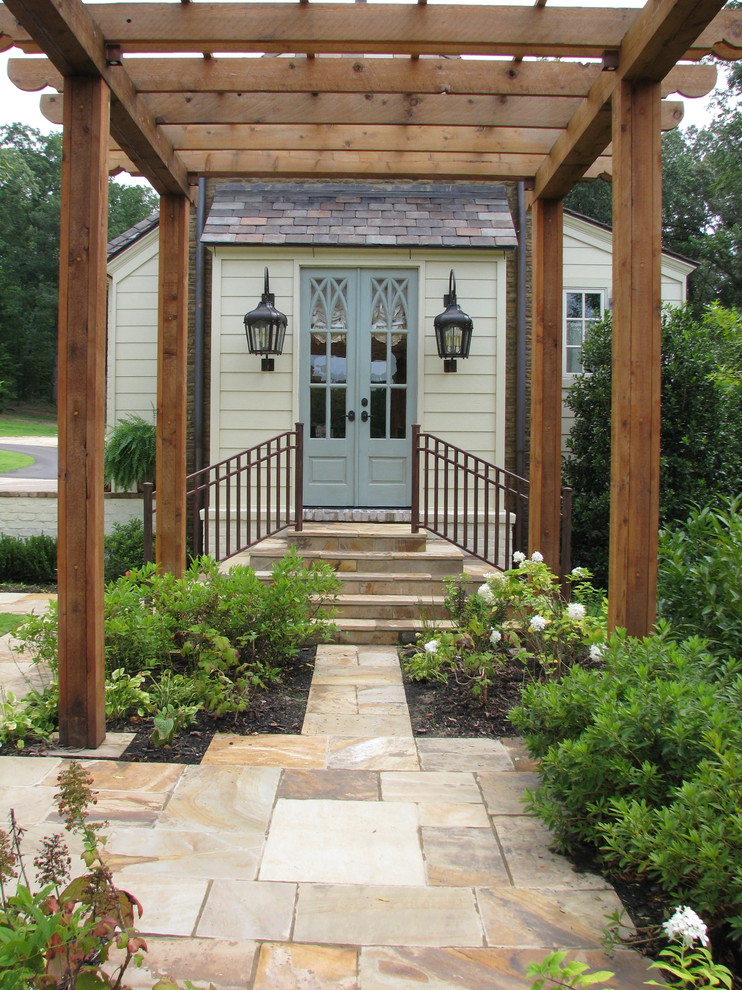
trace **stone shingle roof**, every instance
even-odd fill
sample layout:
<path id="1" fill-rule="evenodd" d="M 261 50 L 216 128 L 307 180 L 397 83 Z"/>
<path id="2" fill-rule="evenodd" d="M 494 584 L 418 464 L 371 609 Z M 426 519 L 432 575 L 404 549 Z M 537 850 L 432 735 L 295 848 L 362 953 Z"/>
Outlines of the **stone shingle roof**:
<path id="1" fill-rule="evenodd" d="M 324 245 L 373 247 L 454 247 L 499 248 L 516 246 L 516 236 L 504 186 L 462 183 L 368 183 L 288 182 L 269 183 L 228 183 L 218 186 L 201 240 L 207 244 Z"/>
<path id="2" fill-rule="evenodd" d="M 107 253 L 109 261 L 120 253 L 130 245 L 143 236 L 158 225 L 159 217 L 159 213 L 155 212 L 145 219 L 140 221 L 128 230 L 117 236 L 107 243 Z"/>

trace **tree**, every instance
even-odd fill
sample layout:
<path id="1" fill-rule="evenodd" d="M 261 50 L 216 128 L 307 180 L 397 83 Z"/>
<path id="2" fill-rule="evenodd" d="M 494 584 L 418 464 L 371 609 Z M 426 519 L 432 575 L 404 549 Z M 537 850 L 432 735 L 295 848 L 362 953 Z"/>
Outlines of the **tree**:
<path id="1" fill-rule="evenodd" d="M 689 307 L 664 311 L 662 323 L 662 390 L 660 501 L 660 524 L 685 518 L 690 507 L 711 504 L 720 497 L 738 494 L 742 477 L 742 313 L 713 306 L 697 319 Z M 610 506 L 611 392 L 611 326 L 609 318 L 589 332 L 583 350 L 583 363 L 588 373 L 578 377 L 567 395 L 567 403 L 577 416 L 568 441 L 569 452 L 564 464 L 565 482 L 573 488 L 573 559 L 593 572 L 598 583 L 607 584 L 608 540 Z"/>
<path id="2" fill-rule="evenodd" d="M 707 305 L 718 302 L 727 307 L 742 308 L 742 64 L 736 63 L 728 73 L 726 87 L 719 92 L 714 100 L 712 121 L 707 128 L 669 131 L 662 136 L 663 197 L 663 246 L 697 263 L 696 271 L 689 277 L 689 300 L 699 316 Z M 590 183 L 578 183 L 565 199 L 565 206 L 603 223 L 611 224 L 611 190 L 609 184 L 598 181 Z"/>
<path id="3" fill-rule="evenodd" d="M 0 244 L 0 361 L 6 394 L 29 403 L 52 402 L 55 392 L 62 138 L 60 133 L 44 134 L 19 123 L 0 127 Z M 145 187 L 127 186 L 111 181 L 109 185 L 109 237 L 115 236 L 150 214 L 157 205 L 157 197 Z"/>

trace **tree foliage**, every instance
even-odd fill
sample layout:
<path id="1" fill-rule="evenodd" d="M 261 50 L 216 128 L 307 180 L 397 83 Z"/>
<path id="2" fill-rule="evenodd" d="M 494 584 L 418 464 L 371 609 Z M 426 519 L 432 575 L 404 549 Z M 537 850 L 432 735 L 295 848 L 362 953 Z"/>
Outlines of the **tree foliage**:
<path id="1" fill-rule="evenodd" d="M 19 123 L 0 127 L 0 215 L 4 218 L 0 228 L 0 365 L 6 395 L 27 403 L 53 401 L 55 389 L 62 141 L 60 133 L 45 134 Z M 115 236 L 145 217 L 156 207 L 157 199 L 147 188 L 109 182 L 109 237 Z"/>
<path id="2" fill-rule="evenodd" d="M 690 507 L 713 503 L 721 496 L 733 496 L 738 493 L 742 476 L 742 313 L 712 306 L 698 319 L 689 308 L 665 310 L 662 322 L 662 386 L 660 518 L 662 524 L 685 518 Z M 607 584 L 611 431 L 611 326 L 609 318 L 589 332 L 583 350 L 583 362 L 588 373 L 578 377 L 567 395 L 567 403 L 577 416 L 568 441 L 569 453 L 565 462 L 565 480 L 573 489 L 573 559 L 592 571 L 598 584 Z"/>
<path id="3" fill-rule="evenodd" d="M 718 302 L 727 307 L 742 308 L 742 64 L 737 63 L 728 72 L 726 86 L 715 97 L 711 123 L 704 129 L 675 130 L 665 133 L 662 144 L 663 179 L 663 243 L 665 247 L 696 262 L 698 267 L 689 280 L 689 299 L 699 315 L 708 304 Z M 564 200 L 566 206 L 602 223 L 611 224 L 611 186 L 607 182 L 579 183 Z"/>

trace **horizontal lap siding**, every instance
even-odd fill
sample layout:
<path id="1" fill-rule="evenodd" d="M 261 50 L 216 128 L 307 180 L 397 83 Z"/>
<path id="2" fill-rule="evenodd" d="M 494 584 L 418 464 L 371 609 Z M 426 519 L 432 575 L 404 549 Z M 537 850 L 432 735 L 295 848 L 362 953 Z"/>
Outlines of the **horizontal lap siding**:
<path id="1" fill-rule="evenodd" d="M 498 344 L 504 349 L 504 326 L 498 326 L 499 309 L 504 314 L 504 299 L 498 299 L 498 265 L 505 266 L 503 256 L 478 260 L 453 254 L 441 259 L 433 258 L 425 262 L 424 303 L 421 329 L 424 349 L 421 412 L 421 424 L 423 429 L 462 449 L 491 461 L 498 461 L 498 442 L 503 440 L 504 423 L 498 421 L 498 384 Z M 442 360 L 438 357 L 433 324 L 434 318 L 443 311 L 443 295 L 448 292 L 449 272 L 453 268 L 455 274 L 457 298 L 460 308 L 472 318 L 474 324 L 470 358 L 457 361 L 457 373 L 444 374 Z M 503 374 L 501 389 L 505 387 Z"/>
<path id="2" fill-rule="evenodd" d="M 154 423 L 156 414 L 157 371 L 158 271 L 158 241 L 156 230 L 124 252 L 109 265 L 111 281 L 109 296 L 109 324 L 107 422 L 109 427 L 130 414 L 137 414 Z"/>
<path id="3" fill-rule="evenodd" d="M 294 426 L 293 380 L 295 319 L 294 310 L 294 258 L 287 254 L 282 257 L 249 255 L 237 257 L 219 253 L 215 255 L 212 315 L 212 409 L 211 462 L 217 461 L 255 445 Z M 260 356 L 248 354 L 243 316 L 258 305 L 264 288 L 264 267 L 269 267 L 270 291 L 274 293 L 276 307 L 288 317 L 288 326 L 282 356 L 275 358 L 275 372 L 260 372 Z"/>

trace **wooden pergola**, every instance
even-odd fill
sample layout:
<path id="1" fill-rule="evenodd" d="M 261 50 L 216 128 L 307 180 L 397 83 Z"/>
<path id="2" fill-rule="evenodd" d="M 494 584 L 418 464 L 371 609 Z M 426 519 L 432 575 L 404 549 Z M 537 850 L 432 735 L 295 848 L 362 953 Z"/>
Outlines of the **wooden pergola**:
<path id="1" fill-rule="evenodd" d="M 185 448 L 188 221 L 198 177 L 331 177 L 526 180 L 532 216 L 533 274 L 529 543 L 554 564 L 559 556 L 562 296 L 562 199 L 576 181 L 605 173 L 613 174 L 613 399 L 609 623 L 645 635 L 655 622 L 660 422 L 661 131 L 679 123 L 683 105 L 663 99 L 670 93 L 703 96 L 715 83 L 715 68 L 698 62 L 708 53 L 735 59 L 742 49 L 742 12 L 720 11 L 724 0 L 650 0 L 642 10 L 545 6 L 429 5 L 425 3 L 205 2 L 84 3 L 80 0 L 7 0 L 0 8 L 0 51 L 16 45 L 28 56 L 10 61 L 10 78 L 23 90 L 52 86 L 62 95 L 42 96 L 46 114 L 64 123 L 59 322 L 59 638 L 60 734 L 62 745 L 98 747 L 105 736 L 103 620 L 103 476 L 107 191 L 108 171 L 123 168 L 145 176 L 160 195 L 159 383 L 157 408 L 158 562 L 178 573 L 185 562 Z"/>

